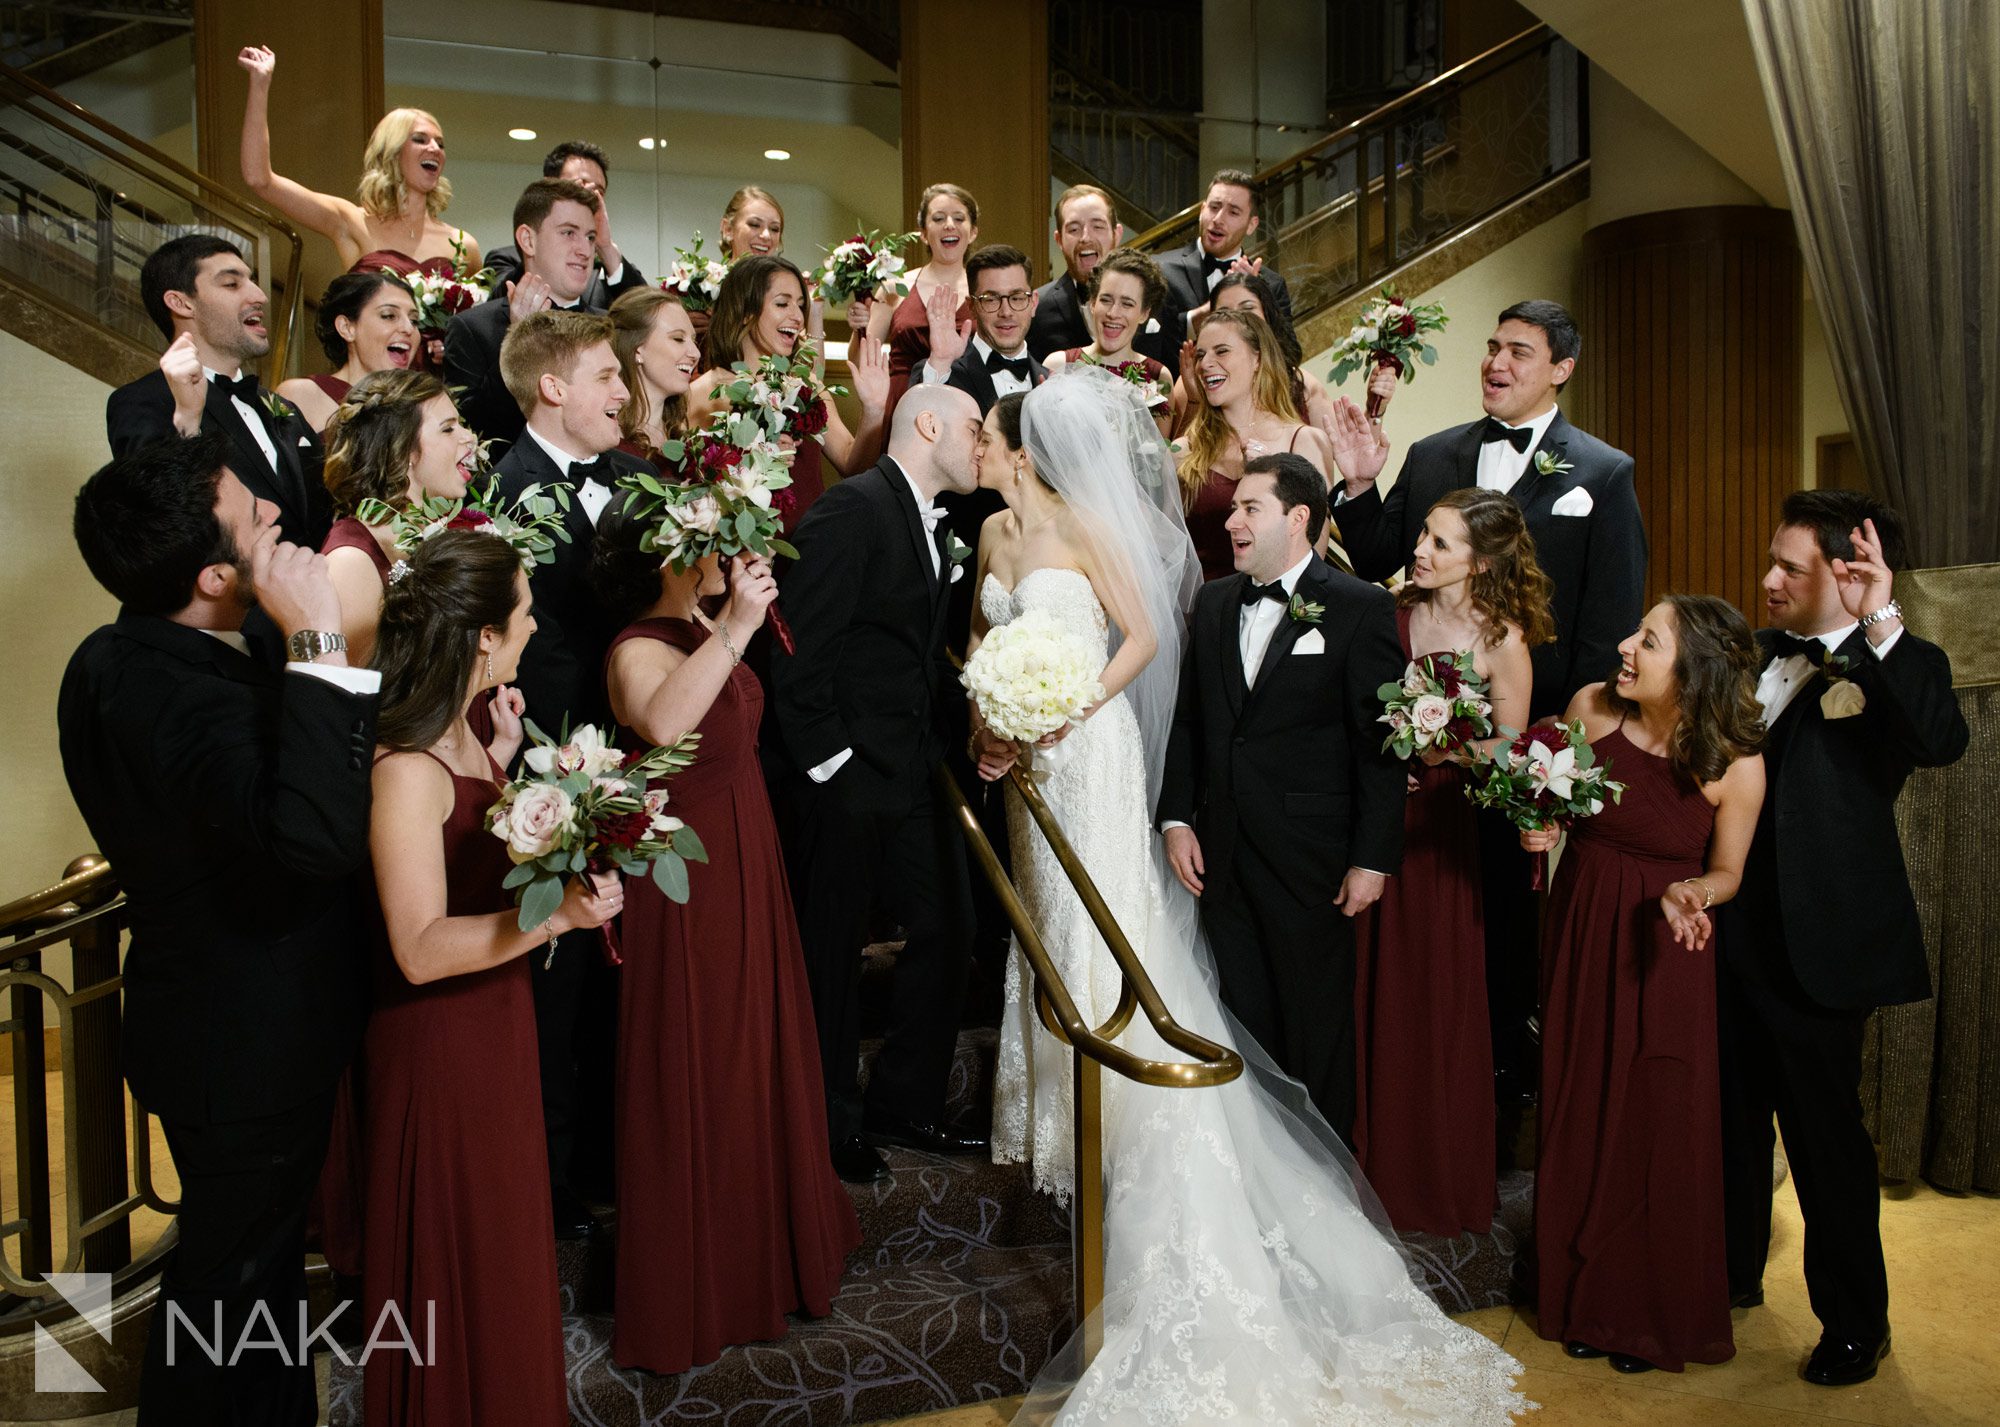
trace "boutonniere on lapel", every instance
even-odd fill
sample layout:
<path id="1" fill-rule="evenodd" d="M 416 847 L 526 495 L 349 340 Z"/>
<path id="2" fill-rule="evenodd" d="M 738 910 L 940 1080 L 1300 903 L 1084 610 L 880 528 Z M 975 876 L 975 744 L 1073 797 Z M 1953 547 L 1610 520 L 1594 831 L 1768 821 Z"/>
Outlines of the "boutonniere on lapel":
<path id="1" fill-rule="evenodd" d="M 1534 457 L 1535 468 L 1538 473 L 1545 476 L 1561 474 L 1573 470 L 1573 464 L 1563 459 L 1559 449 L 1545 449 L 1537 452 Z"/>
<path id="2" fill-rule="evenodd" d="M 1820 697 L 1820 706 L 1823 716 L 1830 721 L 1852 717 L 1862 712 L 1866 705 L 1865 693 L 1858 684 L 1845 676 L 1852 662 L 1845 656 L 1829 652 L 1821 666 L 1821 670 L 1830 684 Z"/>
<path id="3" fill-rule="evenodd" d="M 955 582 L 964 575 L 964 563 L 971 553 L 971 548 L 960 540 L 947 528 L 946 554 L 951 568 L 949 582 Z"/>
<path id="4" fill-rule="evenodd" d="M 1307 600 L 1299 593 L 1294 593 L 1287 607 L 1287 611 L 1292 621 L 1314 626 L 1320 624 L 1325 612 L 1323 605 Z"/>
<path id="5" fill-rule="evenodd" d="M 292 417 L 298 415 L 297 409 L 275 392 L 266 390 L 262 394 L 262 405 L 275 424 L 282 424 Z"/>

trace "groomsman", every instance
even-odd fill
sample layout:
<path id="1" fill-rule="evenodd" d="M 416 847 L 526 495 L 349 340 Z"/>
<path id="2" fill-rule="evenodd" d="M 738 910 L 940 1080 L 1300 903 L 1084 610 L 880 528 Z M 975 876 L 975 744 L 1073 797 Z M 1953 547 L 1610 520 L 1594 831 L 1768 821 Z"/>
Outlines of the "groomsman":
<path id="1" fill-rule="evenodd" d="M 318 1420 L 313 1367 L 272 1340 L 304 1320 L 304 1216 L 326 1152 L 336 1081 L 357 1045 L 363 1019 L 362 934 L 350 877 L 365 864 L 379 674 L 347 667 L 338 600 L 320 555 L 278 539 L 275 507 L 233 475 L 234 447 L 220 431 L 145 445 L 93 474 L 76 497 L 74 534 L 88 569 L 122 606 L 115 622 L 88 635 L 68 664 L 56 709 L 63 770 L 96 846 L 110 861 L 127 900 L 132 939 L 124 965 L 123 1066 L 135 1099 L 160 1119 L 180 1179 L 179 1238 L 162 1276 L 139 1385 L 141 1422 L 310 1424 Z M 254 655 L 242 630 L 253 601 L 270 618 L 289 663 Z M 214 1362 L 196 1337 L 248 1349 Z"/>
<path id="2" fill-rule="evenodd" d="M 1738 897 L 1724 908 L 1718 969 L 1724 1115 L 1725 1210 L 1730 1288 L 1736 1306 L 1759 1305 L 1770 1238 L 1774 1110 L 1805 1222 L 1804 1269 L 1811 1305 L 1824 1331 L 1802 1372 L 1807 1382 L 1835 1387 L 1871 1379 L 1889 1348 L 1888 1293 L 1879 1226 L 1878 1167 L 1858 1093 L 1864 1028 L 1873 1008 L 1923 999 L 1932 993 L 1927 960 L 1894 815 L 1895 799 L 1913 768 L 1950 765 L 1969 742 L 1945 653 L 1905 628 L 1893 592 L 1893 570 L 1903 564 L 1900 518 L 1868 494 L 1813 489 L 1786 498 L 1763 584 L 1771 626 L 1757 635 L 1767 661 L 1757 689 L 1769 732 L 1764 753 L 1768 788 Z"/>
<path id="3" fill-rule="evenodd" d="M 1542 568 L 1552 581 L 1556 641 L 1534 650 L 1531 717 L 1561 716 L 1577 688 L 1607 677 L 1619 666 L 1618 646 L 1642 618 L 1648 543 L 1635 492 L 1632 457 L 1569 424 L 1557 403 L 1580 355 L 1580 335 L 1568 311 L 1555 302 L 1527 299 L 1502 311 L 1480 367 L 1483 418 L 1424 438 L 1411 446 L 1395 483 L 1384 496 L 1377 483 L 1388 452 L 1352 401 L 1337 403 L 1336 461 L 1345 480 L 1332 514 L 1354 569 L 1363 579 L 1382 580 L 1409 562 L 1430 507 L 1448 492 L 1472 486 L 1508 492 L 1521 507 Z M 1488 942 L 1488 979 L 1496 1062 L 1502 1094 L 1526 1093 L 1536 1073 L 1527 1028 L 1537 1001 L 1538 916 L 1516 830 L 1496 813 L 1480 818 Z"/>
<path id="4" fill-rule="evenodd" d="M 524 265 L 520 278 L 498 285 L 489 300 L 453 317 L 445 336 L 444 381 L 457 394 L 460 414 L 482 439 L 502 448 L 516 439 L 524 428 L 523 410 L 509 389 L 500 368 L 500 349 L 511 325 L 545 309 L 601 311 L 583 301 L 595 277 L 594 234 L 601 203 L 593 190 L 572 181 L 546 178 L 530 184 L 514 207 L 514 234 Z"/>
<path id="5" fill-rule="evenodd" d="M 615 449 L 621 437 L 617 414 L 627 398 L 607 316 L 543 310 L 510 326 L 499 354 L 500 373 L 524 423 L 523 432 L 495 467 L 501 498 L 513 502 L 528 485 L 568 489 L 567 542 L 556 542 L 553 561 L 533 566 L 530 583 L 537 629 L 521 656 L 517 682 L 530 717 L 551 736 L 563 727 L 612 722 L 601 669 L 615 630 L 586 583 L 597 521 L 614 496 L 613 485 L 621 475 L 652 468 Z M 553 958 L 533 957 L 532 970 L 555 1231 L 559 1238 L 585 1238 L 597 1225 L 573 1187 L 572 1165 L 580 1156 L 589 1164 L 601 1159 L 609 1124 L 615 992 L 590 932 L 563 938 Z"/>
<path id="6" fill-rule="evenodd" d="M 628 261 L 612 236 L 608 207 L 608 160 L 601 147 L 578 139 L 557 144 L 544 159 L 542 177 L 571 181 L 591 191 L 599 200 L 594 232 L 597 265 L 582 301 L 585 307 L 603 311 L 621 294 L 648 285 L 637 265 Z M 509 244 L 487 253 L 484 264 L 493 274 L 495 287 L 504 290 L 504 283 L 520 279 L 524 269 L 519 247 Z"/>
<path id="7" fill-rule="evenodd" d="M 1069 187 L 1056 202 L 1054 235 L 1066 269 L 1036 291 L 1037 304 L 1027 337 L 1030 352 L 1037 361 L 1045 361 L 1051 353 L 1089 345 L 1094 336 L 1085 318 L 1087 284 L 1098 263 L 1123 240 L 1122 226 L 1117 221 L 1114 202 L 1105 191 L 1089 184 Z"/>
<path id="8" fill-rule="evenodd" d="M 1198 899 L 1226 1005 L 1285 1072 L 1301 1081 L 1334 1131 L 1351 1140 L 1355 1093 L 1354 916 L 1376 901 L 1401 862 L 1406 773 L 1400 761 L 1381 751 L 1379 685 L 1399 679 L 1404 667 L 1391 595 L 1333 568 L 1312 551 L 1326 520 L 1325 480 L 1305 458 L 1282 452 L 1246 461 L 1228 522 L 1238 574 L 1205 584 L 1195 599 L 1157 816 L 1175 874 Z"/>
<path id="9" fill-rule="evenodd" d="M 1212 290 L 1226 272 L 1237 269 L 1262 274 L 1287 316 L 1292 311 L 1287 283 L 1274 268 L 1244 254 L 1245 241 L 1260 228 L 1260 201 L 1249 173 L 1227 168 L 1213 175 L 1199 215 L 1196 239 L 1186 247 L 1161 255 L 1158 261 L 1169 291 L 1165 311 L 1160 316 L 1161 332 L 1135 339 L 1134 347 L 1177 371 L 1190 313 L 1209 304 Z"/>
<path id="10" fill-rule="evenodd" d="M 334 517 L 321 477 L 322 451 L 317 435 L 291 405 L 260 389 L 257 376 L 243 368 L 267 355 L 271 344 L 266 319 L 266 297 L 239 250 L 226 240 L 203 233 L 171 239 L 149 256 L 140 273 L 141 300 L 148 314 L 170 343 L 158 370 L 115 390 L 106 401 L 107 436 L 114 456 L 129 455 L 150 441 L 214 430 L 228 439 L 232 471 L 257 499 L 272 503 L 287 539 L 317 551 Z"/>

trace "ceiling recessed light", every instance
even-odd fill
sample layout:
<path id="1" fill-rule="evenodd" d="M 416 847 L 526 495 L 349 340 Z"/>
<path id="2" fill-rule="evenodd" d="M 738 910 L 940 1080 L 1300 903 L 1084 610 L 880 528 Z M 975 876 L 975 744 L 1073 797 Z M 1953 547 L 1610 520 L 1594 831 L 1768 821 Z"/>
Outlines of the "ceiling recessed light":
<path id="1" fill-rule="evenodd" d="M 514 140 L 525 141 L 531 141 L 539 137 L 534 129 L 522 127 L 516 127 L 508 130 L 508 136 Z"/>
<path id="2" fill-rule="evenodd" d="M 657 148 L 663 148 L 667 145 L 665 140 L 652 137 L 642 137 L 638 141 L 640 147 L 645 150 L 651 151 Z"/>
<path id="3" fill-rule="evenodd" d="M 764 150 L 764 158 L 771 160 L 782 161 L 791 159 L 790 151 L 778 148 Z"/>

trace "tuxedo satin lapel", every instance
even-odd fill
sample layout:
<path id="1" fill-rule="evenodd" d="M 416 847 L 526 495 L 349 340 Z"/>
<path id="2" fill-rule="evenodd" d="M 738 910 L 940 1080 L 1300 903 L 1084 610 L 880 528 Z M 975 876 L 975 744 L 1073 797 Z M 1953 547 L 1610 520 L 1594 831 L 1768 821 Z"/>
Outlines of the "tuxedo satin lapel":
<path id="1" fill-rule="evenodd" d="M 1244 712 L 1248 713 L 1270 681 L 1273 672 L 1311 625 L 1291 616 L 1288 604 L 1257 671 L 1255 682 L 1251 685 Z M 1327 566 L 1315 555 L 1309 562 L 1295 587 L 1295 596 L 1327 606 Z"/>
<path id="2" fill-rule="evenodd" d="M 930 538 L 908 482 L 899 471 L 878 468 L 881 472 L 887 496 L 902 510 L 906 530 L 913 545 L 915 556 L 926 581 L 929 593 L 934 601 L 942 583 L 939 573 L 931 568 L 930 551 Z"/>
<path id="3" fill-rule="evenodd" d="M 230 468 L 254 491 L 269 490 L 285 504 L 292 504 L 291 499 L 283 494 L 281 479 L 256 443 L 228 394 L 211 381 L 207 389 L 205 416 L 227 435 L 238 464 Z"/>
<path id="4" fill-rule="evenodd" d="M 278 455 L 283 479 L 288 483 L 301 510 L 305 510 L 309 502 L 303 466 L 299 451 L 299 432 L 292 429 L 289 422 L 267 420 L 264 425 Z"/>
<path id="5" fill-rule="evenodd" d="M 1224 685 L 1232 715 L 1240 718 L 1248 693 L 1247 682 L 1242 658 L 1240 632 L 1240 592 L 1245 576 L 1236 574 L 1225 578 L 1221 595 L 1212 602 L 1212 637 L 1216 640 L 1224 678 Z"/>
<path id="6" fill-rule="evenodd" d="M 1559 408 L 1530 455 L 1522 475 L 1507 492 L 1525 511 L 1530 501 L 1546 496 L 1556 498 L 1576 481 L 1574 475 L 1544 475 L 1537 468 L 1537 461 L 1545 452 L 1558 461 L 1564 458 L 1572 429 Z"/>

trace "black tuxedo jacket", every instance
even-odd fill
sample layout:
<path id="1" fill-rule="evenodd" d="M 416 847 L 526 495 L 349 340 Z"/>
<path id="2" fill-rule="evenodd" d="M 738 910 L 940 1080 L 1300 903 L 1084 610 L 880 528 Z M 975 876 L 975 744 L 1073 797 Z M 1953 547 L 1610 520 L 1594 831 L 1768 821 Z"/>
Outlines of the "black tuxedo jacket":
<path id="1" fill-rule="evenodd" d="M 446 329 L 443 380 L 456 399 L 461 416 L 482 440 L 493 443 L 490 453 L 494 455 L 518 439 L 525 426 L 525 416 L 502 380 L 499 361 L 501 348 L 511 322 L 511 310 L 501 286 L 491 298 L 455 316 Z M 602 305 L 592 304 L 587 293 L 577 310 L 603 312 Z"/>
<path id="2" fill-rule="evenodd" d="M 999 399 L 992 376 L 976 348 L 969 341 L 966 349 L 949 369 L 946 384 L 965 392 L 976 401 L 983 419 Z M 1047 379 L 1047 371 L 1031 350 L 1028 354 L 1030 390 Z"/>
<path id="3" fill-rule="evenodd" d="M 795 653 L 773 649 L 772 680 L 779 726 L 787 755 L 801 773 L 850 748 L 855 752 L 835 778 L 866 777 L 908 795 L 963 732 L 964 700 L 945 649 L 946 613 L 954 566 L 944 552 L 944 530 L 927 536 L 909 483 L 894 461 L 885 456 L 875 467 L 833 485 L 815 502 L 790 539 L 800 554 L 784 578 L 782 607 L 795 635 Z M 926 546 L 941 550 L 939 571 L 933 574 Z"/>
<path id="4" fill-rule="evenodd" d="M 328 1092 L 356 1046 L 363 1018 L 364 940 L 350 878 L 366 861 L 377 696 L 352 694 L 318 677 L 274 670 L 202 632 L 156 617 L 125 613 L 84 640 L 67 667 L 57 703 L 61 757 L 75 801 L 128 899 L 131 939 L 125 963 L 124 1062 L 133 1093 L 150 1112 L 185 1122 L 222 1123 L 272 1115 Z"/>
<path id="5" fill-rule="evenodd" d="M 1166 311 L 1158 314 L 1162 330 L 1149 338 L 1144 334 L 1134 340 L 1135 348 L 1161 361 L 1178 374 L 1180 345 L 1188 338 L 1188 313 L 1209 303 L 1210 297 L 1198 239 L 1157 257 L 1167 285 Z M 1280 306 L 1288 317 L 1292 311 L 1288 287 L 1283 276 L 1267 263 L 1260 274 L 1271 287 Z"/>
<path id="6" fill-rule="evenodd" d="M 624 262 L 618 283 L 614 286 L 608 282 L 608 274 L 600 258 L 594 267 L 591 281 L 583 293 L 582 304 L 594 310 L 607 310 L 613 300 L 627 292 L 646 287 L 649 282 L 628 256 Z M 485 254 L 485 266 L 493 273 L 492 294 L 504 297 L 507 282 L 520 280 L 524 265 L 516 246 L 509 245 Z"/>
<path id="7" fill-rule="evenodd" d="M 569 540 L 555 543 L 553 561 L 532 566 L 530 583 L 537 628 L 522 651 L 517 678 L 528 716 L 550 737 L 558 736 L 566 721 L 571 728 L 589 722 L 608 732 L 612 723 L 603 668 L 610 641 L 618 631 L 615 620 L 600 606 L 587 580 L 596 530 L 571 481 L 537 441 L 524 433 L 494 466 L 501 498 L 511 505 L 527 486 L 567 487 L 573 492 L 564 524 Z M 606 454 L 618 474 L 653 469 L 639 458 L 614 450 Z M 614 491 L 607 512 L 626 498 Z"/>
<path id="8" fill-rule="evenodd" d="M 1770 728 L 1764 753 L 1767 788 L 1740 895 L 1725 907 L 1721 950 L 1746 976 L 1758 977 L 1757 961 L 1784 952 L 1799 985 L 1813 1001 L 1829 1009 L 1853 1011 L 1923 999 L 1932 993 L 1918 911 L 1911 891 L 1894 814 L 1896 797 L 1913 768 L 1948 765 L 1963 755 L 1970 735 L 1952 688 L 1949 658 L 1941 649 L 1905 630 L 1886 658 L 1878 659 L 1858 629 L 1835 652 L 1845 667 L 1838 673 L 1859 687 L 1866 702 L 1859 714 L 1830 720 L 1820 703 L 1833 681 L 1824 669 L 1810 674 Z M 1768 664 L 1774 632 L 1757 635 Z"/>
<path id="9" fill-rule="evenodd" d="M 1085 318 L 1083 296 L 1073 278 L 1066 270 L 1037 290 L 1038 304 L 1029 329 L 1027 343 L 1030 354 L 1038 362 L 1045 362 L 1052 353 L 1089 345 L 1093 338 Z"/>
<path id="10" fill-rule="evenodd" d="M 265 392 L 251 403 L 280 460 L 275 472 L 225 391 L 210 382 L 203 417 L 203 430 L 221 430 L 229 439 L 232 455 L 229 468 L 256 497 L 276 504 L 285 540 L 319 550 L 334 518 L 330 499 L 323 484 L 323 449 L 319 436 L 288 402 L 282 419 L 273 419 L 264 405 Z M 180 436 L 173 423 L 175 407 L 165 376 L 157 370 L 111 392 L 106 407 L 107 435 L 114 457 L 122 457 L 153 441 Z"/>
<path id="11" fill-rule="evenodd" d="M 1573 426 L 1558 410 L 1510 495 L 1520 504 L 1541 566 L 1554 584 L 1552 608 L 1558 639 L 1535 650 L 1531 715 L 1561 714 L 1578 688 L 1607 677 L 1619 663 L 1616 647 L 1642 620 L 1648 543 L 1635 492 L 1632 457 Z M 1400 474 L 1385 498 L 1377 488 L 1335 506 L 1331 512 L 1356 573 L 1366 580 L 1382 580 L 1409 562 L 1428 511 L 1440 497 L 1477 484 L 1481 421 L 1434 434 L 1410 446 Z M 1586 516 L 1556 515 L 1554 506 L 1576 488 L 1587 492 L 1592 507 Z M 1570 464 L 1573 469 L 1543 476 L 1533 462 L 1542 451 Z"/>
<path id="12" fill-rule="evenodd" d="M 1245 576 L 1238 573 L 1203 585 L 1192 611 L 1157 820 L 1189 823 L 1199 834 L 1209 886 L 1226 890 L 1237 846 L 1248 846 L 1285 880 L 1303 905 L 1333 900 L 1350 865 L 1393 874 L 1402 860 L 1406 768 L 1381 749 L 1379 685 L 1399 680 L 1405 667 L 1390 594 L 1340 572 L 1314 555 L 1298 582 L 1296 594 L 1325 608 L 1319 624 L 1284 617 L 1275 632 L 1253 685 L 1246 685 L 1239 634 Z M 1295 648 L 1310 630 L 1320 633 L 1325 652 L 1300 655 Z"/>

